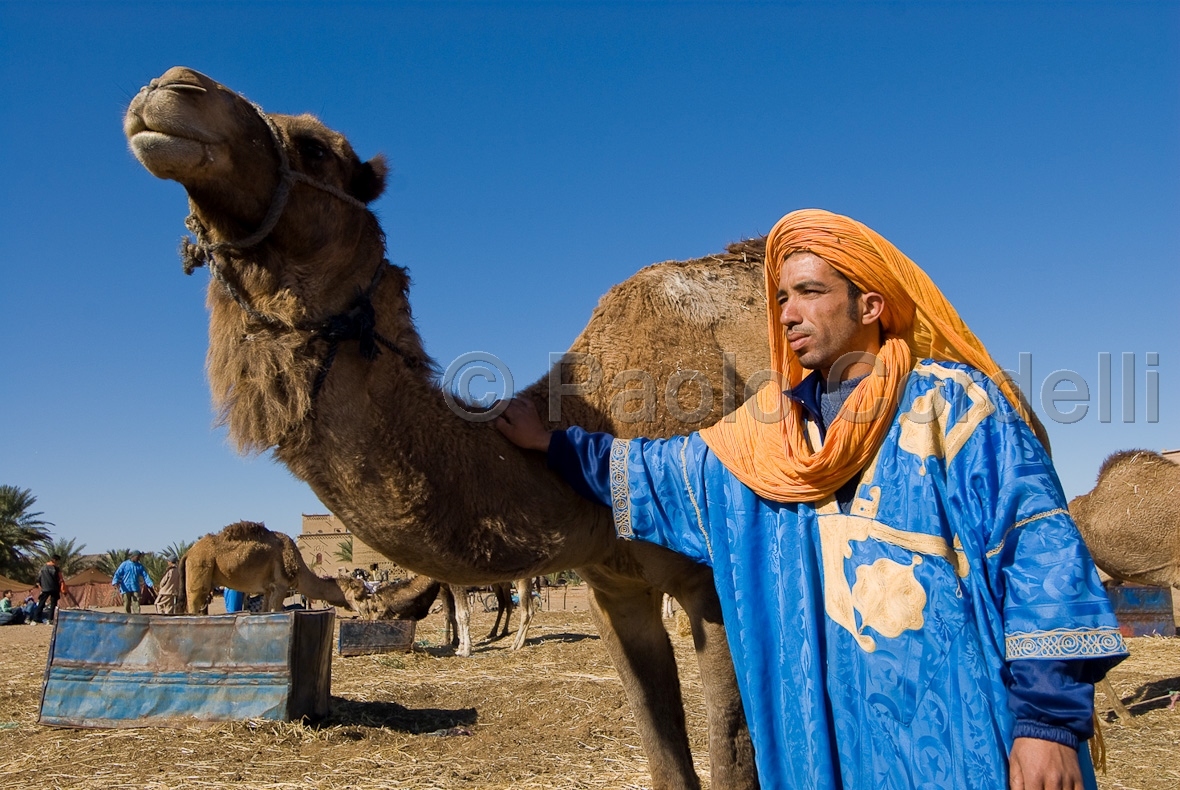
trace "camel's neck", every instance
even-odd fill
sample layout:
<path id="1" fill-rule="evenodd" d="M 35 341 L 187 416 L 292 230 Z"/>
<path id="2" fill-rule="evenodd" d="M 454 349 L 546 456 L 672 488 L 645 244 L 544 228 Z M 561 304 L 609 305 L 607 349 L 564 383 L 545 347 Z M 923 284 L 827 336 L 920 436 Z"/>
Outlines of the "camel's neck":
<path id="1" fill-rule="evenodd" d="M 470 422 L 450 411 L 428 365 L 411 363 L 423 347 L 410 318 L 404 272 L 392 266 L 373 296 L 377 331 L 404 351 L 404 355 L 384 350 L 373 360 L 364 359 L 355 340 L 341 343 L 313 404 L 311 391 L 327 349 L 298 332 L 248 332 L 239 307 L 213 286 L 209 377 L 232 437 L 242 447 L 259 450 L 269 446 L 368 545 L 407 568 L 456 583 L 480 583 L 576 566 L 602 554 L 610 537 L 609 512 L 578 497 L 547 470 L 539 454 L 527 454 L 508 444 L 489 423 Z M 342 311 L 358 284 L 342 283 L 342 292 L 321 297 Z M 289 296 L 281 292 L 255 300 L 282 307 Z M 356 263 L 363 280 L 373 271 L 367 262 Z"/>
<path id="2" fill-rule="evenodd" d="M 324 601 L 334 606 L 346 607 L 350 606 L 342 590 L 339 582 L 333 579 L 322 578 L 318 576 L 308 568 L 302 567 L 297 582 L 297 588 L 301 594 L 310 599 Z"/>

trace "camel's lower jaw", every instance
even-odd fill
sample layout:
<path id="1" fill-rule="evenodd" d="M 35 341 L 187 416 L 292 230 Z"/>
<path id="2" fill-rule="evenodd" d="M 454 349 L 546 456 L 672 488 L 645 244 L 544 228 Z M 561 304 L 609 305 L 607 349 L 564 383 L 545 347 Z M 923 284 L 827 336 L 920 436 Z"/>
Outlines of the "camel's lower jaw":
<path id="1" fill-rule="evenodd" d="M 149 130 L 144 130 L 136 133 L 129 138 L 130 147 L 134 155 L 149 172 L 161 179 L 181 180 L 186 176 L 190 176 L 213 158 L 208 145 L 200 141 Z"/>

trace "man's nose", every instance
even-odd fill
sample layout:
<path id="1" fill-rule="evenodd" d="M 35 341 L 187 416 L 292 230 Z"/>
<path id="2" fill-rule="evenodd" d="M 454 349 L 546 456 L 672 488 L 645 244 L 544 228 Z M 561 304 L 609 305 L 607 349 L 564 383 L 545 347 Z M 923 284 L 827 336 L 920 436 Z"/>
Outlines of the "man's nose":
<path id="1" fill-rule="evenodd" d="M 782 325 L 789 328 L 800 322 L 799 317 L 793 307 L 792 300 L 788 299 L 781 304 L 779 320 Z"/>

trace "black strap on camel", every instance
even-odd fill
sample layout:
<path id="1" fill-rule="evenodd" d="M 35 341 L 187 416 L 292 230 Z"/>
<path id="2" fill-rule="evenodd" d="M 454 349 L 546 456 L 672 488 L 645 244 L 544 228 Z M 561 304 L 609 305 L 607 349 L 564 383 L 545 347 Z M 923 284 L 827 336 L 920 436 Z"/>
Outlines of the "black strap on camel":
<path id="1" fill-rule="evenodd" d="M 298 182 L 323 191 L 357 208 L 368 211 L 366 204 L 341 189 L 291 169 L 287 152 L 276 124 L 257 104 L 250 104 L 268 126 L 279 160 L 279 180 L 266 215 L 258 228 L 247 237 L 234 241 L 211 242 L 208 230 L 194 212 L 185 218 L 185 226 L 194 235 L 182 237 L 180 251 L 184 273 L 190 276 L 197 267 L 207 266 L 212 276 L 251 321 L 277 331 L 303 331 L 309 333 L 308 345 L 318 341 L 327 343 L 327 351 L 313 380 L 311 398 L 313 405 L 327 377 L 342 342 L 357 339 L 362 358 L 372 361 L 380 354 L 379 343 L 398 355 L 411 367 L 418 367 L 423 361 L 407 353 L 375 329 L 376 321 L 372 298 L 389 262 L 384 258 L 379 264 L 369 285 L 363 290 L 359 289 L 348 310 L 319 321 L 291 324 L 259 312 L 226 275 L 227 262 L 222 259 L 220 253 L 248 249 L 257 246 L 269 236 L 283 214 L 293 185 Z"/>

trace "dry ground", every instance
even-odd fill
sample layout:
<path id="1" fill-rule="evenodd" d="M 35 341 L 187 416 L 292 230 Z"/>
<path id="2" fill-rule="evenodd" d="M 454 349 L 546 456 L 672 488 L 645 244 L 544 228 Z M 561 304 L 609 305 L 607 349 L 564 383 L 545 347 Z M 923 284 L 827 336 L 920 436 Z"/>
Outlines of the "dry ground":
<path id="1" fill-rule="evenodd" d="M 38 726 L 36 721 L 50 632 L 49 626 L 11 626 L 0 629 L 0 788 L 95 790 L 110 788 L 244 788 L 248 790 L 375 788 L 515 788 L 637 788 L 650 786 L 643 752 L 620 685 L 585 611 L 547 611 L 537 614 L 527 647 L 518 654 L 507 649 L 511 639 L 479 645 L 472 659 L 457 659 L 439 645 L 443 638 L 437 614 L 420 624 L 415 652 L 333 659 L 333 714 L 319 725 L 262 722 L 225 724 L 208 729 L 71 730 Z M 1167 698 L 1134 706 L 1135 725 L 1105 724 L 1110 772 L 1099 780 L 1103 789 L 1172 790 L 1180 786 L 1180 705 L 1169 711 Z M 1132 639 L 1132 657 L 1111 676 L 1124 699 L 1146 700 L 1180 688 L 1180 639 Z M 672 634 L 684 676 L 691 734 L 700 774 L 708 781 L 703 704 L 689 639 Z M 490 616 L 479 611 L 474 617 L 482 635 L 490 626 Z"/>

